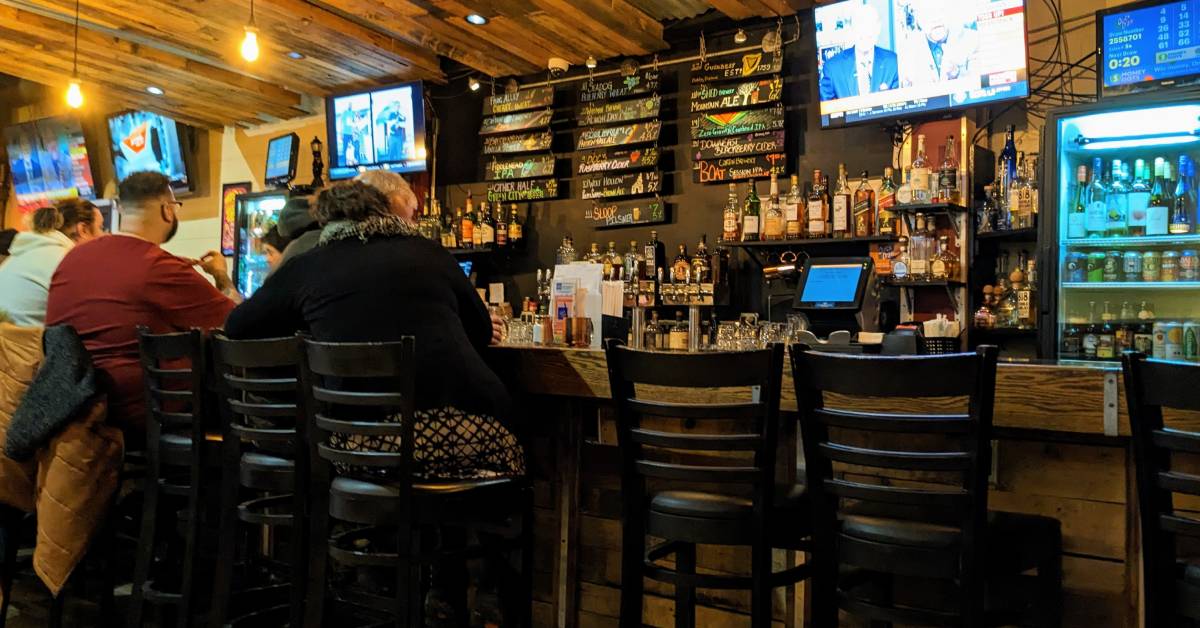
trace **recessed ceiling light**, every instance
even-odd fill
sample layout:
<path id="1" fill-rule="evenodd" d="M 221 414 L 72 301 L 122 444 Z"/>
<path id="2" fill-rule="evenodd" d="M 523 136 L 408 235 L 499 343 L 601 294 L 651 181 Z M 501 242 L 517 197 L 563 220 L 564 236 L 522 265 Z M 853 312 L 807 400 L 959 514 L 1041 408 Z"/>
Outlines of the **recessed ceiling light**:
<path id="1" fill-rule="evenodd" d="M 289 58 L 296 60 L 305 59 L 305 54 L 295 51 L 290 51 L 286 53 Z"/>
<path id="2" fill-rule="evenodd" d="M 151 85 L 146 87 L 147 92 L 153 95 L 160 96 L 164 95 L 164 90 L 157 86 Z"/>
<path id="3" fill-rule="evenodd" d="M 487 24 L 489 22 L 488 18 L 476 13 L 471 13 L 466 16 L 465 19 L 467 22 L 473 25 L 480 26 Z"/>

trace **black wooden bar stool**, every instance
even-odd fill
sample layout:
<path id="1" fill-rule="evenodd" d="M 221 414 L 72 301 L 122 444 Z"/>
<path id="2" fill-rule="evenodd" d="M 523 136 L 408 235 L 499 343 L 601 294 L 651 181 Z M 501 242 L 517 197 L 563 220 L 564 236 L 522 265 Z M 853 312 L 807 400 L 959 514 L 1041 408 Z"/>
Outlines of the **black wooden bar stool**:
<path id="1" fill-rule="evenodd" d="M 791 354 L 812 512 L 815 555 L 814 626 L 837 626 L 838 609 L 880 624 L 959 626 L 1012 625 L 1058 626 L 1061 621 L 1061 534 L 1059 521 L 1047 517 L 987 511 L 991 432 L 997 355 L 996 347 L 981 346 L 976 353 L 939 356 L 869 357 L 810 352 L 802 345 L 792 345 Z M 842 407 L 848 399 L 855 402 L 853 410 Z M 1036 569 L 1036 576 L 1021 575 Z"/>
<path id="2" fill-rule="evenodd" d="M 606 350 L 612 396 L 617 407 L 618 439 L 622 462 L 622 574 L 620 626 L 641 627 L 644 577 L 674 585 L 676 626 L 695 626 L 696 588 L 750 590 L 752 603 L 751 626 L 768 627 L 772 618 L 771 589 L 797 583 L 811 573 L 808 564 L 773 572 L 771 549 L 806 549 L 809 526 L 805 494 L 801 486 L 775 483 L 776 442 L 779 431 L 779 406 L 784 346 L 778 344 L 767 350 L 738 353 L 677 354 L 631 350 L 613 341 Z M 747 546 L 751 551 L 751 574 L 747 576 L 699 574 L 696 569 L 696 545 Z M 695 403 L 707 388 L 742 388 L 747 400 L 736 403 Z M 701 433 L 686 426 L 690 422 L 702 422 L 714 429 Z M 653 395 L 638 395 L 639 387 L 667 387 Z M 663 540 L 647 550 L 646 535 Z M 662 565 L 662 560 L 674 558 L 675 569 Z M 649 397 L 687 401 L 652 401 Z"/>
<path id="3" fill-rule="evenodd" d="M 277 339 L 234 341 L 218 335 L 213 340 L 221 398 L 223 443 L 219 538 L 209 623 L 212 628 L 227 626 L 300 626 L 307 572 L 305 490 L 296 490 L 296 477 L 307 483 L 307 448 L 297 427 L 304 423 L 298 402 L 299 384 L 300 339 L 294 337 Z M 287 532 L 286 557 L 281 561 L 275 553 L 277 529 Z M 234 577 L 240 547 L 241 573 Z"/>
<path id="4" fill-rule="evenodd" d="M 205 452 L 215 459 L 214 446 L 206 439 L 206 425 L 211 422 L 204 384 L 207 365 L 205 337 L 199 330 L 156 335 L 139 326 L 138 333 L 147 407 L 146 446 L 147 469 L 144 484 L 144 500 L 127 621 L 131 628 L 141 628 L 145 603 L 174 607 L 179 628 L 190 628 L 197 582 L 198 555 Z M 162 524 L 170 521 L 169 530 L 178 530 L 181 538 L 160 537 Z M 157 555 L 160 544 L 169 548 L 166 556 Z"/>
<path id="5" fill-rule="evenodd" d="M 1125 389 L 1130 418 L 1136 474 L 1141 537 L 1145 627 L 1200 626 L 1200 560 L 1196 559 L 1196 548 L 1200 543 L 1200 518 L 1179 508 L 1176 498 L 1200 495 L 1200 432 L 1164 427 L 1163 410 L 1200 412 L 1200 366 L 1149 359 L 1142 353 L 1124 353 L 1123 360 Z"/>
<path id="6" fill-rule="evenodd" d="M 302 373 L 310 463 L 310 566 L 305 626 L 347 626 L 383 621 L 391 625 L 422 627 L 423 566 L 447 555 L 422 532 L 446 526 L 480 530 L 512 538 L 507 547 L 521 552 L 520 609 L 513 609 L 518 625 L 531 626 L 533 493 L 527 480 L 509 478 L 427 481 L 416 478 L 414 386 L 415 371 L 414 338 L 408 337 L 394 343 L 333 343 L 305 342 Z M 502 548 L 467 547 L 454 550 L 465 557 Z M 342 570 L 335 579 L 328 572 L 327 557 Z"/>

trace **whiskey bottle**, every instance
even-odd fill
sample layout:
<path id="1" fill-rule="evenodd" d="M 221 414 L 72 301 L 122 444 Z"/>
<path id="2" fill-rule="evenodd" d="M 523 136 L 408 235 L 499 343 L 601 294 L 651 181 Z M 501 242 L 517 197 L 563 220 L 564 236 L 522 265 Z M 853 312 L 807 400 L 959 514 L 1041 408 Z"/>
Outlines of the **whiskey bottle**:
<path id="1" fill-rule="evenodd" d="M 460 233 L 460 247 L 467 249 L 474 248 L 477 238 L 475 233 L 473 211 L 470 198 L 468 196 L 466 213 L 459 211 Z"/>
<path id="2" fill-rule="evenodd" d="M 804 199 L 797 175 L 791 175 L 791 188 L 786 197 L 783 204 L 785 238 L 789 240 L 799 239 L 802 235 L 801 211 L 804 204 Z"/>
<path id="3" fill-rule="evenodd" d="M 505 247 L 509 244 L 510 232 L 509 223 L 505 216 L 505 213 L 502 205 L 497 203 L 497 216 L 495 230 L 495 243 L 497 247 Z"/>
<path id="4" fill-rule="evenodd" d="M 868 181 L 868 171 L 864 170 L 861 174 L 860 182 L 854 193 L 853 218 L 854 224 L 853 233 L 854 237 L 870 237 L 875 229 L 875 194 Z"/>
<path id="5" fill-rule="evenodd" d="M 890 166 L 884 168 L 884 173 L 877 205 L 875 233 L 892 236 L 898 234 L 897 216 L 893 210 L 896 203 L 896 186 L 893 180 L 893 170 Z"/>
<path id="6" fill-rule="evenodd" d="M 679 244 L 679 251 L 674 260 L 672 267 L 672 277 L 674 282 L 678 283 L 687 281 L 691 273 L 691 260 L 687 253 L 686 244 Z"/>
<path id="7" fill-rule="evenodd" d="M 702 235 L 701 239 L 697 246 L 696 251 L 691 260 L 691 273 L 693 280 L 698 283 L 707 283 L 712 281 L 711 264 L 710 258 L 706 242 L 706 235 Z"/>
<path id="8" fill-rule="evenodd" d="M 838 176 L 832 202 L 832 237 L 839 239 L 845 239 L 850 237 L 852 232 L 850 217 L 852 201 L 844 163 L 838 165 Z"/>
<path id="9" fill-rule="evenodd" d="M 925 151 L 925 135 L 917 135 L 917 152 L 911 166 L 909 181 L 911 186 L 913 203 L 927 203 L 931 201 L 932 178 L 932 169 Z"/>
<path id="10" fill-rule="evenodd" d="M 740 238 L 740 229 L 741 219 L 739 209 L 739 203 L 736 188 L 736 184 L 730 182 L 727 202 L 723 214 L 723 219 L 722 240 L 728 242 L 737 242 Z"/>
<path id="11" fill-rule="evenodd" d="M 807 228 L 804 235 L 809 238 L 825 238 L 829 224 L 829 213 L 830 209 L 826 201 L 822 174 L 819 169 L 814 169 L 812 189 L 809 194 L 806 208 L 807 220 Z"/>
<path id="12" fill-rule="evenodd" d="M 516 245 L 524 238 L 523 229 L 523 225 L 519 217 L 517 205 L 515 203 L 511 205 L 511 215 L 508 227 L 509 232 L 508 237 L 510 244 Z"/>
<path id="13" fill-rule="evenodd" d="M 763 231 L 763 240 L 770 241 L 779 241 L 784 239 L 784 220 L 781 210 L 778 183 L 776 175 L 772 173 L 770 183 L 770 192 L 764 218 Z"/>

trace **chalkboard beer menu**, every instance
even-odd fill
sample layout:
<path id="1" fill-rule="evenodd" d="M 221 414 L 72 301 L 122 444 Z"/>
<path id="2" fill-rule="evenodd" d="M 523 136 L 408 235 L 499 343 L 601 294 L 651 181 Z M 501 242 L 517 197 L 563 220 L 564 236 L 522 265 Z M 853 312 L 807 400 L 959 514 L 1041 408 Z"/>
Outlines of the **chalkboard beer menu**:
<path id="1" fill-rule="evenodd" d="M 487 196 L 489 202 L 525 201 L 557 198 L 560 186 L 554 176 L 556 160 L 551 150 L 553 137 L 549 129 L 553 115 L 553 88 L 547 85 L 485 97 L 483 108 L 484 117 L 480 130 L 483 146 L 485 180 L 489 182 Z"/>

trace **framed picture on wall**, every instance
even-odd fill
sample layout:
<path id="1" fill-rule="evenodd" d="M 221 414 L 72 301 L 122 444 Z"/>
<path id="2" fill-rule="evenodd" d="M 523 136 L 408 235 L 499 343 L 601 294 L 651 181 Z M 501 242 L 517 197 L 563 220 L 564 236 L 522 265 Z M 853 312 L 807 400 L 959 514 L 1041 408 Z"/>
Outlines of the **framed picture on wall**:
<path id="1" fill-rule="evenodd" d="M 251 193 L 251 182 L 241 182 L 239 183 L 226 183 L 222 185 L 221 204 L 221 251 L 224 256 L 235 256 L 236 205 L 237 196 Z"/>

